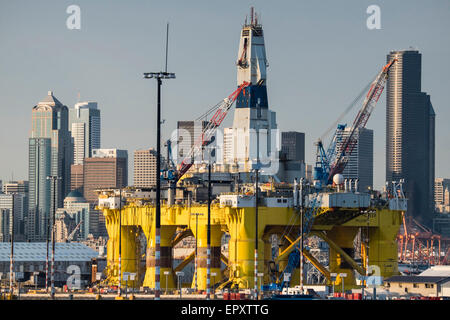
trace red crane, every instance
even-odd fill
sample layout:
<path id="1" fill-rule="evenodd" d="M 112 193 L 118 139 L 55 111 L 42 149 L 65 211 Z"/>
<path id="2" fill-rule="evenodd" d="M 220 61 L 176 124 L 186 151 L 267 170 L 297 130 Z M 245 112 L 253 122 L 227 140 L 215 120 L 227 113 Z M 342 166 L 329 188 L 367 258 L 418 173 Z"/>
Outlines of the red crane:
<path id="1" fill-rule="evenodd" d="M 394 59 L 385 65 L 372 83 L 364 101 L 363 105 L 354 121 L 349 134 L 344 140 L 339 150 L 335 150 L 328 160 L 329 160 L 330 169 L 328 177 L 328 184 L 332 181 L 334 175 L 338 173 L 342 173 L 348 161 L 348 157 L 352 152 L 358 140 L 357 134 L 357 130 L 365 127 L 368 120 L 374 108 L 382 93 L 388 77 L 388 73 L 391 67 L 398 59 Z"/>
<path id="2" fill-rule="evenodd" d="M 225 118 L 232 105 L 236 100 L 239 95 L 243 90 L 251 84 L 248 82 L 243 82 L 238 88 L 221 102 L 219 104 L 216 111 L 208 122 L 200 135 L 198 136 L 189 152 L 183 160 L 178 170 L 175 175 L 175 183 L 190 169 L 194 162 L 194 158 L 202 153 L 202 148 L 209 143 L 214 134 L 216 130 L 221 124 Z"/>

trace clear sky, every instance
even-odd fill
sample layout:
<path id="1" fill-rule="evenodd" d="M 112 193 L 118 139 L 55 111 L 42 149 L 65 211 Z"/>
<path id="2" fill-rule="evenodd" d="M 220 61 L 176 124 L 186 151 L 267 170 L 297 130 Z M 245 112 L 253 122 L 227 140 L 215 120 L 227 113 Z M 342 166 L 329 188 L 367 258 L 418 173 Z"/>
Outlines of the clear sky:
<path id="1" fill-rule="evenodd" d="M 129 180 L 132 184 L 132 155 L 134 150 L 155 146 L 156 81 L 142 79 L 142 72 L 162 70 L 164 63 L 165 35 L 166 22 L 170 22 L 169 71 L 176 73 L 178 79 L 166 81 L 163 87 L 163 136 L 167 137 L 176 126 L 176 120 L 193 120 L 236 88 L 236 63 L 240 30 L 251 5 L 260 14 L 265 34 L 267 58 L 270 64 L 267 81 L 270 108 L 277 112 L 278 127 L 282 130 L 293 130 L 306 132 L 306 161 L 312 163 L 315 153 L 313 142 L 321 136 L 385 63 L 389 50 L 416 47 L 422 54 L 422 90 L 430 95 L 436 114 L 436 177 L 450 177 L 449 119 L 450 65 L 450 1 L 381 1 L 377 0 L 313 1 L 228 1 L 206 0 L 198 1 L 90 0 L 0 1 L 0 180 L 28 179 L 28 140 L 31 123 L 31 109 L 52 90 L 57 99 L 72 108 L 80 91 L 81 100 L 97 101 L 102 113 L 102 147 L 128 149 L 130 162 Z M 385 100 L 384 93 L 366 127 L 374 130 L 374 187 L 383 186 L 385 177 Z M 66 8 L 73 3 L 81 7 L 81 30 L 68 30 Z M 381 30 L 369 30 L 366 25 L 368 6 L 374 4 L 381 8 Z M 231 124 L 231 113 L 224 126 Z"/>

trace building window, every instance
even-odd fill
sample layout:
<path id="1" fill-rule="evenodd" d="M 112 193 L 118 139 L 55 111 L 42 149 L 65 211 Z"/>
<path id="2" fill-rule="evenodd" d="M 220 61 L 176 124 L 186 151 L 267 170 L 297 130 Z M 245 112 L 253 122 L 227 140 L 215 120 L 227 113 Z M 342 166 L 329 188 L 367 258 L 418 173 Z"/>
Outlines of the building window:
<path id="1" fill-rule="evenodd" d="M 416 283 L 414 283 L 413 286 L 414 288 L 418 288 L 420 286 Z"/>

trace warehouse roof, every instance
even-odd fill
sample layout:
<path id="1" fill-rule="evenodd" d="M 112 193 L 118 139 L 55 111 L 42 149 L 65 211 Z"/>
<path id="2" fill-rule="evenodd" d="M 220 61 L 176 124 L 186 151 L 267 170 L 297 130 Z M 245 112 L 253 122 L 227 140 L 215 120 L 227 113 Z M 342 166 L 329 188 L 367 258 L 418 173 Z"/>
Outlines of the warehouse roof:
<path id="1" fill-rule="evenodd" d="M 99 256 L 98 252 L 81 243 L 55 243 L 55 261 L 88 261 Z M 46 261 L 47 247 L 46 242 L 16 242 L 14 245 L 14 261 L 20 261 L 24 262 L 29 261 Z M 11 246 L 10 243 L 0 242 L 0 262 L 10 261 Z M 49 245 L 50 255 L 51 257 L 51 242 Z"/>
<path id="2" fill-rule="evenodd" d="M 422 272 L 419 276 L 433 276 L 450 277 L 450 266 L 446 265 L 436 265 L 438 266 L 433 266 L 430 268 Z"/>
<path id="3" fill-rule="evenodd" d="M 394 282 L 413 283 L 439 283 L 445 281 L 450 281 L 450 277 L 440 276 L 392 276 L 392 277 L 385 279 L 384 282 Z"/>

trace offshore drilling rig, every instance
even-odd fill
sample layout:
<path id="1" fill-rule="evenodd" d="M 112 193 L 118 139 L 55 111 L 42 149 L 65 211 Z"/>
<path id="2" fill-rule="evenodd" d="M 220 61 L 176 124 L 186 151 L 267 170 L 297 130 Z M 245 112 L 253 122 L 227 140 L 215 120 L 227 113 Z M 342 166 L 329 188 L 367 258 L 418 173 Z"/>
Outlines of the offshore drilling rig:
<path id="1" fill-rule="evenodd" d="M 317 158 L 313 181 L 307 181 L 300 170 L 292 181 L 279 181 L 270 161 L 263 163 L 260 158 L 270 159 L 277 152 L 272 131 L 277 128 L 275 113 L 269 109 L 266 83 L 267 61 L 262 27 L 252 9 L 249 23 L 245 22 L 241 31 L 237 65 L 237 89 L 214 108 L 214 113 L 195 141 L 193 147 L 177 167 L 169 164 L 162 175 L 165 180 L 161 208 L 160 268 L 161 279 L 161 287 L 176 288 L 176 272 L 181 271 L 192 261 L 196 259 L 197 266 L 192 285 L 203 291 L 207 286 L 207 228 L 208 198 L 213 198 L 210 203 L 211 221 L 210 267 L 218 287 L 255 288 L 256 274 L 262 274 L 261 284 L 281 287 L 300 283 L 300 258 L 304 258 L 325 277 L 327 283 L 341 284 L 345 273 L 344 291 L 356 287 L 359 276 L 369 276 L 375 271 L 377 276 L 386 277 L 398 274 L 396 237 L 402 222 L 402 212 L 406 212 L 406 203 L 400 182 L 387 186 L 386 194 L 357 192 L 357 180 L 345 180 L 341 174 L 358 139 L 357 129 L 364 127 L 383 90 L 393 60 L 383 68 L 372 83 L 348 136 L 341 136 L 342 124 L 338 128 L 326 151 L 320 139 L 317 144 Z M 129 188 L 123 191 L 117 189 L 99 190 L 98 208 L 104 212 L 109 239 L 107 246 L 107 282 L 112 285 L 119 284 L 119 239 L 121 244 L 121 275 L 125 272 L 137 273 L 135 280 L 127 281 L 129 286 L 155 288 L 155 191 Z M 228 165 L 197 164 L 192 160 L 205 151 L 234 102 L 236 103 Z M 173 261 L 173 247 L 185 238 L 194 236 L 198 244 L 197 255 L 193 252 L 175 267 Z M 328 266 L 315 257 L 308 246 L 303 246 L 313 235 L 328 245 Z M 146 238 L 145 268 L 140 268 L 142 236 Z M 228 251 L 223 253 L 221 245 L 225 234 L 228 239 Z M 358 233 L 366 235 L 356 248 L 354 243 Z M 259 171 L 262 180 L 252 179 Z M 355 259 L 355 249 L 360 252 L 360 259 Z M 273 247 L 273 238 L 277 238 L 277 247 Z"/>

